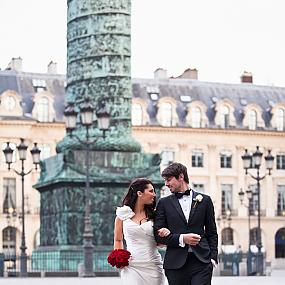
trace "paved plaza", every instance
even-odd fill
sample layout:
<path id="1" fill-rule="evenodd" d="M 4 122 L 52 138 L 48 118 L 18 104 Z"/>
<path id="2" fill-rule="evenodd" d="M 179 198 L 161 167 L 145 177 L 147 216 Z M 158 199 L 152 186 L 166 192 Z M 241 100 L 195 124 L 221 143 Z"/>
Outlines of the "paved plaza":
<path id="1" fill-rule="evenodd" d="M 120 279 L 117 277 L 106 277 L 86 278 L 82 278 L 76 277 L 78 278 L 0 278 L 0 285 L 62 285 L 83 285 L 120 285 Z M 263 277 L 214 277 L 213 280 L 212 285 L 266 285 L 278 285 L 285 284 L 285 276 L 267 276 Z"/>

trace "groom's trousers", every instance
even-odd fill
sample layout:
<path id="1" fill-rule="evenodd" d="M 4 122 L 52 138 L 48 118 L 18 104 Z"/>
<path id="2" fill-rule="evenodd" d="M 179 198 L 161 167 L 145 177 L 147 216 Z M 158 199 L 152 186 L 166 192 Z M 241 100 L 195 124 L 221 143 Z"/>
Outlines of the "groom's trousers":
<path id="1" fill-rule="evenodd" d="M 169 285 L 211 285 L 213 267 L 212 263 L 204 263 L 197 259 L 194 253 L 189 252 L 186 262 L 182 268 L 176 269 L 165 269 L 165 273 L 167 277 Z"/>

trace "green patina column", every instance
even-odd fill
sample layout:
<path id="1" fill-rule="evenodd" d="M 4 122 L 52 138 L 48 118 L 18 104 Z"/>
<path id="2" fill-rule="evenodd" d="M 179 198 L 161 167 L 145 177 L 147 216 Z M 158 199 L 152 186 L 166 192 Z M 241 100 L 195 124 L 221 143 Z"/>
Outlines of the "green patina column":
<path id="1" fill-rule="evenodd" d="M 67 37 L 67 75 L 66 102 L 73 102 L 77 108 L 87 95 L 94 105 L 98 107 L 103 103 L 108 109 L 111 115 L 111 126 L 106 138 L 99 138 L 100 132 L 96 127 L 90 128 L 90 134 L 96 141 L 91 147 L 90 155 L 91 217 L 94 237 L 93 242 L 95 247 L 94 262 L 94 270 L 99 271 L 109 270 L 106 260 L 107 254 L 113 246 L 113 227 L 116 206 L 121 205 L 121 199 L 132 179 L 138 177 L 147 177 L 153 180 L 158 189 L 162 186 L 159 170 L 160 158 L 159 154 L 147 154 L 142 152 L 140 145 L 131 135 L 131 34 L 131 0 L 68 0 Z M 40 247 L 33 252 L 33 269 L 50 270 L 77 270 L 78 263 L 83 259 L 82 251 L 84 220 L 86 168 L 85 163 L 85 146 L 80 144 L 75 138 L 71 139 L 67 135 L 57 146 L 57 155 L 42 162 L 40 179 L 35 186 L 41 196 L 40 225 Z M 76 134 L 83 139 L 85 138 L 85 129 L 79 126 Z"/>

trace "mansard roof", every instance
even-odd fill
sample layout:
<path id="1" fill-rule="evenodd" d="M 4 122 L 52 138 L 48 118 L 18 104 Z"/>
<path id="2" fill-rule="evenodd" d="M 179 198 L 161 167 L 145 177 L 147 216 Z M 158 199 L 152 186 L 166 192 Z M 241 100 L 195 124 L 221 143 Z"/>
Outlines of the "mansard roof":
<path id="1" fill-rule="evenodd" d="M 33 99 L 36 93 L 33 84 L 33 80 L 44 80 L 46 84 L 46 90 L 54 95 L 54 108 L 56 116 L 56 121 L 63 121 L 64 104 L 65 88 L 64 86 L 65 82 L 65 75 L 56 74 L 40 73 L 36 73 L 18 72 L 14 70 L 5 70 L 0 72 L 0 96 L 4 91 L 11 90 L 17 92 L 23 98 L 22 103 L 23 113 L 27 115 L 31 115 L 34 104 Z"/>
<path id="2" fill-rule="evenodd" d="M 242 123 L 244 115 L 244 108 L 249 104 L 255 104 L 259 105 L 262 111 L 262 117 L 265 123 L 266 129 L 270 129 L 271 109 L 278 103 L 285 103 L 285 87 L 266 86 L 256 85 L 249 83 L 231 84 L 225 83 L 205 82 L 193 79 L 172 78 L 158 79 L 142 79 L 132 78 L 132 88 L 133 98 L 140 98 L 146 102 L 147 106 L 147 111 L 150 119 L 149 125 L 159 125 L 156 117 L 158 108 L 158 101 L 163 98 L 173 98 L 176 102 L 176 110 L 179 120 L 178 126 L 186 126 L 185 120 L 188 106 L 191 102 L 198 101 L 204 103 L 207 108 L 206 114 L 208 118 L 210 128 L 215 128 L 216 103 L 222 100 L 229 100 L 233 105 L 235 110 L 234 114 L 236 121 L 236 128 L 243 128 Z M 18 72 L 14 70 L 5 70 L 0 72 L 0 96 L 5 91 L 12 90 L 18 93 L 23 99 L 22 103 L 23 113 L 31 116 L 34 104 L 33 97 L 37 95 L 33 83 L 33 79 L 45 80 L 46 85 L 46 90 L 53 94 L 54 98 L 54 108 L 56 116 L 56 121 L 63 121 L 65 86 L 65 75 L 44 73 L 36 73 Z M 153 100 L 150 95 L 155 92 L 158 96 L 158 100 Z M 181 96 L 185 96 L 182 101 Z"/>
<path id="3" fill-rule="evenodd" d="M 270 121 L 271 117 L 270 110 L 276 103 L 285 103 L 285 87 L 266 86 L 256 85 L 249 83 L 232 84 L 224 83 L 205 82 L 191 79 L 168 79 L 132 79 L 133 98 L 139 97 L 147 101 L 148 105 L 147 109 L 150 115 L 151 123 L 155 123 L 155 112 L 157 101 L 151 99 L 150 93 L 158 93 L 158 100 L 164 97 L 169 97 L 174 98 L 177 102 L 177 108 L 176 110 L 181 121 L 179 125 L 183 125 L 188 104 L 196 100 L 204 103 L 207 107 L 207 116 L 210 123 L 210 127 L 214 127 L 215 107 L 217 102 L 225 99 L 229 100 L 233 103 L 235 110 L 234 114 L 235 116 L 238 128 L 242 128 L 242 123 L 244 107 L 249 104 L 254 103 L 260 106 L 262 110 L 262 117 L 265 122 L 266 127 L 270 127 Z M 181 96 L 187 96 L 189 100 L 186 102 L 182 102 Z"/>

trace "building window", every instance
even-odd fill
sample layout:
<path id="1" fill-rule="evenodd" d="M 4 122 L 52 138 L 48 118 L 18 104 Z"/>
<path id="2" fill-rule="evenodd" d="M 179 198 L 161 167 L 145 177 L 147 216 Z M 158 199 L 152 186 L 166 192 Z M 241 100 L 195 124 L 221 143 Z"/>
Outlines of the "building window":
<path id="1" fill-rule="evenodd" d="M 4 106 L 7 111 L 11 111 L 15 108 L 16 104 L 16 101 L 13 96 L 6 96 L 8 97 L 4 98 Z"/>
<path id="2" fill-rule="evenodd" d="M 161 161 L 161 165 L 166 166 L 167 166 L 173 162 L 174 160 L 174 151 L 172 150 L 163 150 L 161 155 L 162 159 Z"/>
<path id="3" fill-rule="evenodd" d="M 161 104 L 161 124 L 164 126 L 172 126 L 172 107 L 171 103 L 170 103 L 165 102 Z"/>
<path id="4" fill-rule="evenodd" d="M 135 104 L 132 104 L 132 125 L 136 126 L 137 125 L 142 125 L 143 123 L 143 111 L 141 105 L 137 103 L 133 103 Z"/>
<path id="5" fill-rule="evenodd" d="M 257 126 L 257 115 L 256 111 L 252 110 L 250 110 L 248 116 L 249 121 L 248 124 L 250 130 L 256 130 Z"/>
<path id="6" fill-rule="evenodd" d="M 234 245 L 233 233 L 233 229 L 229 227 L 222 229 L 222 245 Z"/>
<path id="7" fill-rule="evenodd" d="M 3 252 L 5 256 L 6 259 L 10 260 L 15 261 L 16 253 L 16 228 L 8 226 L 9 227 L 4 228 L 2 232 L 3 238 Z"/>
<path id="8" fill-rule="evenodd" d="M 33 79 L 32 82 L 34 89 L 35 92 L 38 92 L 46 90 L 46 81 L 42 79 Z"/>
<path id="9" fill-rule="evenodd" d="M 221 194 L 222 199 L 221 204 L 222 215 L 227 215 L 227 213 L 233 209 L 232 204 L 232 184 L 222 184 L 221 187 L 222 196 Z"/>
<path id="10" fill-rule="evenodd" d="M 154 101 L 157 101 L 159 97 L 158 93 L 149 93 L 150 99 Z"/>
<path id="11" fill-rule="evenodd" d="M 285 154 L 279 154 L 277 155 L 276 156 L 276 168 L 282 170 L 284 170 L 285 168 Z"/>
<path id="12" fill-rule="evenodd" d="M 285 216 L 285 185 L 278 185 L 277 188 L 277 215 L 280 216 Z"/>
<path id="13" fill-rule="evenodd" d="M 51 150 L 50 146 L 45 144 L 46 145 L 43 145 L 39 147 L 41 151 L 40 154 L 40 159 L 43 160 L 50 157 L 51 155 Z"/>
<path id="14" fill-rule="evenodd" d="M 192 110 L 192 127 L 195 128 L 200 128 L 201 126 L 201 121 L 202 117 L 200 108 L 196 107 L 193 107 Z"/>
<path id="15" fill-rule="evenodd" d="M 195 191 L 200 193 L 204 193 L 205 189 L 204 188 L 204 184 L 199 184 L 193 183 L 194 192 Z"/>
<path id="16" fill-rule="evenodd" d="M 251 190 L 253 194 L 252 197 L 249 202 L 249 211 L 250 215 L 255 216 L 253 215 L 257 215 L 258 207 L 258 197 L 257 193 L 258 189 L 257 188 L 257 184 L 253 184 L 249 187 L 251 187 Z"/>
<path id="17" fill-rule="evenodd" d="M 49 101 L 47 97 L 41 97 L 38 104 L 38 120 L 41 122 L 48 122 L 49 120 Z"/>
<path id="18" fill-rule="evenodd" d="M 280 131 L 284 131 L 285 129 L 285 111 L 283 109 L 279 108 L 278 110 L 277 108 L 277 118 L 276 116 L 277 122 L 277 130 Z"/>
<path id="19" fill-rule="evenodd" d="M 228 128 L 229 126 L 229 121 L 230 111 L 229 107 L 225 106 L 222 106 L 221 113 L 221 127 L 224 128 Z"/>
<path id="20" fill-rule="evenodd" d="M 258 228 L 252 228 L 250 231 L 250 244 L 253 245 L 257 245 L 258 239 Z"/>
<path id="21" fill-rule="evenodd" d="M 196 150 L 192 151 L 192 167 L 203 167 L 203 152 L 199 150 Z"/>
<path id="22" fill-rule="evenodd" d="M 220 153 L 220 167 L 223 168 L 232 168 L 232 154 L 229 152 L 225 152 L 225 151 Z"/>
<path id="23" fill-rule="evenodd" d="M 3 213 L 11 214 L 15 212 L 16 210 L 16 179 L 14 178 L 4 178 L 3 181 Z"/>

